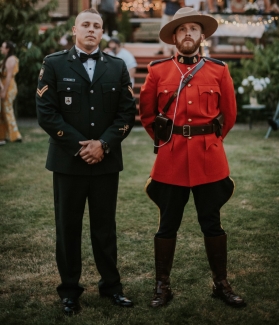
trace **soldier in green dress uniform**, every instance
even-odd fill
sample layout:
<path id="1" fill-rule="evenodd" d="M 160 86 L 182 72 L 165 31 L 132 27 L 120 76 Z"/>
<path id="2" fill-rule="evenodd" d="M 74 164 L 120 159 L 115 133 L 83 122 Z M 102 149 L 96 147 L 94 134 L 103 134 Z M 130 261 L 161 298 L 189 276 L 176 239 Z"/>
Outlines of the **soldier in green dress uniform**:
<path id="1" fill-rule="evenodd" d="M 62 283 L 56 288 L 61 299 L 63 311 L 67 315 L 75 314 L 81 309 L 78 298 L 84 290 L 79 281 L 81 274 L 81 244 L 82 222 L 86 201 L 89 207 L 91 239 L 94 257 L 101 278 L 98 284 L 100 295 L 108 297 L 119 306 L 130 307 L 134 304 L 123 295 L 122 286 L 117 266 L 117 253 L 115 217 L 117 197 L 119 173 L 123 168 L 121 145 L 122 140 L 126 138 L 134 124 L 136 109 L 128 71 L 125 64 L 121 59 L 110 56 L 100 51 L 99 46 L 103 33 L 101 15 L 94 9 L 88 9 L 77 15 L 73 32 L 77 41 L 73 48 L 49 55 L 45 57 L 39 76 L 36 98 L 39 125 L 50 135 L 46 168 L 53 172 L 54 201 L 56 228 L 56 259 Z"/>

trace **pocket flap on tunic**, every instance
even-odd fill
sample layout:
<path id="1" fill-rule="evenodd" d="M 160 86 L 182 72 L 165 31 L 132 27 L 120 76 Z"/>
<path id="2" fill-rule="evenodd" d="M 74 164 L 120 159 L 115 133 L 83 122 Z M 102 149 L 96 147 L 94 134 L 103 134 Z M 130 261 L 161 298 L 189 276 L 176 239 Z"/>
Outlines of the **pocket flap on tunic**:
<path id="1" fill-rule="evenodd" d="M 121 90 L 121 84 L 119 83 L 103 83 L 102 86 L 103 93 L 112 92 L 116 92 L 114 91 L 120 92 Z"/>
<path id="2" fill-rule="evenodd" d="M 215 145 L 216 147 L 220 146 L 221 143 L 219 142 L 221 141 L 219 137 L 218 139 L 215 134 L 214 132 L 214 134 L 210 134 L 205 136 L 205 146 L 206 148 L 204 149 L 208 150 L 210 146 Z"/>
<path id="3" fill-rule="evenodd" d="M 199 95 L 202 95 L 204 93 L 212 94 L 217 93 L 220 95 L 221 95 L 221 93 L 220 89 L 218 85 L 200 85 L 202 86 L 198 86 L 199 91 Z"/>
<path id="4" fill-rule="evenodd" d="M 66 92 L 73 92 L 81 93 L 81 84 L 77 83 L 71 83 L 61 82 L 57 82 L 57 92 L 65 91 Z"/>

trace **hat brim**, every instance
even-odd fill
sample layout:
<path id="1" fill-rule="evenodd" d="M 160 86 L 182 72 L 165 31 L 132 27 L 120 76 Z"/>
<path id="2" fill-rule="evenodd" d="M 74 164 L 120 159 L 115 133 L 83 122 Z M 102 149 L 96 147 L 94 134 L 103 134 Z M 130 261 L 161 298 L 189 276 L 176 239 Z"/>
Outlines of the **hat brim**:
<path id="1" fill-rule="evenodd" d="M 207 39 L 210 36 L 217 30 L 218 26 L 218 22 L 213 17 L 206 15 L 193 15 L 189 16 L 183 17 L 173 20 L 162 27 L 159 33 L 159 36 L 162 41 L 168 44 L 174 44 L 173 37 L 174 32 L 176 28 L 182 24 L 187 23 L 198 23 L 202 25 L 203 27 L 203 33 Z"/>

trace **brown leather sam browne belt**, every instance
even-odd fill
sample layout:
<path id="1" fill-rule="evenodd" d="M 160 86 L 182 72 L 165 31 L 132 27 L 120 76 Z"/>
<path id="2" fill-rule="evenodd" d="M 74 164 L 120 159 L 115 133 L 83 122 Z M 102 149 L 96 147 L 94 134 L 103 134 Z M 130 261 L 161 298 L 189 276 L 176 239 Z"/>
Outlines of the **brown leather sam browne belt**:
<path id="1" fill-rule="evenodd" d="M 188 137 L 196 135 L 203 135 L 215 133 L 219 127 L 214 124 L 208 124 L 206 125 L 193 126 L 187 125 L 180 126 L 174 125 L 173 128 L 173 134 L 183 135 L 184 137 Z"/>

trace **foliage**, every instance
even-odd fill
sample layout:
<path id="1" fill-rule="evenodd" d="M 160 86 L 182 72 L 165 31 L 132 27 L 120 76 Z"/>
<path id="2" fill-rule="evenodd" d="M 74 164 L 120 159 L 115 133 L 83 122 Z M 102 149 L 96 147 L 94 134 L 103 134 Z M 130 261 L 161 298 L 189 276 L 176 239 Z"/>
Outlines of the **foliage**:
<path id="1" fill-rule="evenodd" d="M 128 42 L 132 40 L 132 26 L 129 20 L 129 13 L 126 11 L 122 11 L 122 13 L 118 20 L 118 32 L 124 36 L 124 41 Z"/>
<path id="2" fill-rule="evenodd" d="M 265 32 L 264 33 L 260 41 L 262 42 L 260 43 L 264 45 L 271 44 L 272 44 L 274 40 L 278 40 L 279 38 L 279 25 L 278 21 L 273 21 L 273 23 L 266 26 Z"/>
<path id="3" fill-rule="evenodd" d="M 238 121 L 243 121 L 246 119 L 248 112 L 241 111 L 242 104 L 249 104 L 249 94 L 247 93 L 242 95 L 238 93 L 237 89 L 242 86 L 242 81 L 249 76 L 253 76 L 256 78 L 267 78 L 271 81 L 264 90 L 257 95 L 258 102 L 266 105 L 266 112 L 268 115 L 272 115 L 276 108 L 279 98 L 279 41 L 278 37 L 273 37 L 279 30 L 273 30 L 273 33 L 268 35 L 272 38 L 265 36 L 265 45 L 256 46 L 251 42 L 247 42 L 247 47 L 254 53 L 254 57 L 252 60 L 246 59 L 242 59 L 239 64 L 232 62 L 228 63 L 233 80 L 235 89 L 238 109 Z"/>
<path id="4" fill-rule="evenodd" d="M 57 0 L 51 0 L 37 11 L 36 6 L 42 0 L 7 0 L 9 1 L 0 0 L 0 32 L 1 42 L 9 40 L 16 44 L 16 55 L 18 56 L 20 64 L 20 69 L 16 78 L 19 92 L 17 98 L 18 114 L 24 116 L 35 116 L 35 95 L 37 83 L 37 79 L 43 58 L 48 54 L 59 50 L 63 47 L 59 43 L 60 38 L 69 30 L 73 24 L 72 18 L 65 23 L 58 26 L 54 24 L 43 33 L 39 32 L 40 24 L 50 23 L 50 18 L 49 13 L 55 10 L 58 4 Z"/>
<path id="5" fill-rule="evenodd" d="M 279 82 L 278 84 L 279 76 L 279 40 L 277 39 L 271 44 L 269 44 L 264 47 L 260 46 L 256 46 L 252 43 L 248 43 L 248 47 L 253 50 L 254 54 L 253 60 L 241 60 L 242 68 L 243 78 L 250 75 L 261 78 L 262 76 L 270 78 L 270 83 L 267 88 L 263 92 L 259 94 L 259 102 L 265 103 L 268 109 L 274 110 L 279 100 Z"/>
<path id="6" fill-rule="evenodd" d="M 148 307 L 154 284 L 154 264 L 153 237 L 158 227 L 158 209 L 147 196 L 143 189 L 155 157 L 152 148 L 152 141 L 142 129 L 133 129 L 128 138 L 123 141 L 124 170 L 120 175 L 120 182 L 117 211 L 118 265 L 126 295 L 134 300 L 136 306 L 128 310 L 111 305 L 108 299 L 99 299 L 98 288 L 99 275 L 93 258 L 87 208 L 84 220 L 82 240 L 82 251 L 83 269 L 81 283 L 87 288 L 81 297 L 82 313 L 67 319 L 61 312 L 56 287 L 60 281 L 55 261 L 55 226 L 52 191 L 52 174 L 44 168 L 49 137 L 38 127 L 27 128 L 19 124 L 24 143 L 9 143 L 1 147 L 0 174 L 0 250 L 1 266 L 0 270 L 1 286 L 0 323 L 4 325 L 133 325 L 244 325 L 278 325 L 279 314 L 278 303 L 278 270 L 279 266 L 278 251 L 278 209 L 279 155 L 278 147 L 279 131 L 272 133 L 267 141 L 264 136 L 268 126 L 256 126 L 250 131 L 247 125 L 234 128 L 224 140 L 232 176 L 236 184 L 234 195 L 221 210 L 222 224 L 228 235 L 228 277 L 235 291 L 243 296 L 248 304 L 246 308 L 238 310 L 210 297 L 212 282 L 203 242 L 203 237 L 198 224 L 193 197 L 188 202 L 179 232 L 171 278 L 174 298 L 166 308 L 155 310 Z M 165 168 L 172 168 L 167 163 Z"/>
<path id="7" fill-rule="evenodd" d="M 243 78 L 242 73 L 242 69 L 241 65 L 239 61 L 235 62 L 236 61 L 227 61 L 228 67 L 234 84 L 237 107 L 238 112 L 237 117 L 237 122 L 242 122 L 246 121 L 247 117 L 247 112 L 241 110 L 242 105 L 246 102 L 245 101 L 242 95 L 238 93 L 237 89 L 241 84 Z"/>

